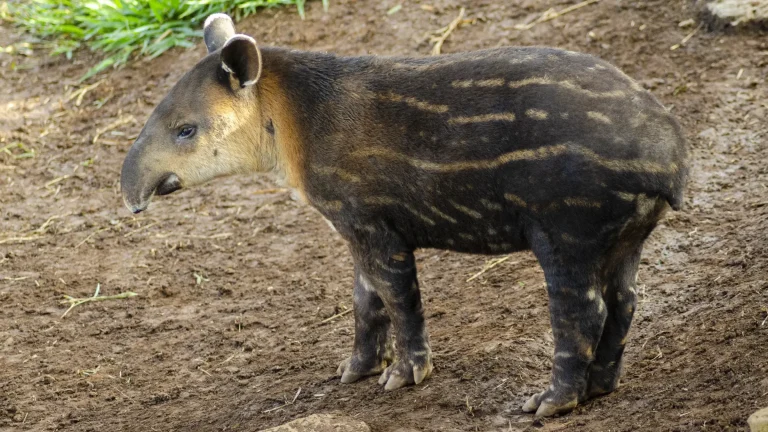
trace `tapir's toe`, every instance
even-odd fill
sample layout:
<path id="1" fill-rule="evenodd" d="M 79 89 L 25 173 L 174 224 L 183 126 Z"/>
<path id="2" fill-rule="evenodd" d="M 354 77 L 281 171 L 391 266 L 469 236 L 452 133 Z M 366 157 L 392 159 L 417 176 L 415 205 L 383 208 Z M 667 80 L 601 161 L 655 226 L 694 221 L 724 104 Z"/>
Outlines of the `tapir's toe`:
<path id="1" fill-rule="evenodd" d="M 345 384 L 354 382 L 364 377 L 375 375 L 383 372 L 387 365 L 387 359 L 371 362 L 361 361 L 361 359 L 354 355 L 341 362 L 337 370 L 337 375 L 341 377 L 341 382 Z"/>
<path id="2" fill-rule="evenodd" d="M 433 368 L 430 356 L 418 358 L 409 360 L 399 359 L 393 364 L 386 368 L 380 377 L 378 383 L 384 386 L 385 390 L 393 390 L 414 384 L 419 384 L 425 379 L 431 375 Z"/>
<path id="3" fill-rule="evenodd" d="M 535 417 L 550 417 L 559 414 L 563 414 L 572 411 L 578 404 L 578 398 L 560 394 L 551 388 L 529 398 L 522 408 L 524 412 L 535 412 Z"/>

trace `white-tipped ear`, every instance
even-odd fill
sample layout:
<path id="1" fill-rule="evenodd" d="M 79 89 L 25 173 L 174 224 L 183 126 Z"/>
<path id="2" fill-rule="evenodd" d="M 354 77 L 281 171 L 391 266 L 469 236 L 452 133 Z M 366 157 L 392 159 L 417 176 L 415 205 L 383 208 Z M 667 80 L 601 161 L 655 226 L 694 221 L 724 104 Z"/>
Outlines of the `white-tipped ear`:
<path id="1" fill-rule="evenodd" d="M 245 87 L 253 85 L 257 82 L 261 74 L 262 68 L 261 53 L 254 39 L 249 36 L 238 34 L 227 40 L 221 50 L 221 54 L 222 68 L 227 72 L 233 75 L 239 82 L 241 87 Z"/>
<path id="2" fill-rule="evenodd" d="M 235 35 L 235 29 L 233 21 L 228 15 L 220 13 L 209 15 L 204 24 L 204 40 L 209 53 L 213 52 L 223 47 L 226 42 Z"/>

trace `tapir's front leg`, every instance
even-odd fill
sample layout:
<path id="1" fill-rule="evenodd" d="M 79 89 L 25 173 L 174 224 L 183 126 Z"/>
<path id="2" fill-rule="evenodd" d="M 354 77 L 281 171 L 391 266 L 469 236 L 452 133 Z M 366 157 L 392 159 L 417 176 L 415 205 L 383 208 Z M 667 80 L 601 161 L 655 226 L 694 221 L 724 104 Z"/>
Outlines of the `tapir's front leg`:
<path id="1" fill-rule="evenodd" d="M 392 340 L 389 334 L 390 324 L 390 318 L 379 295 L 375 292 L 369 280 L 361 270 L 359 265 L 355 265 L 354 294 L 355 334 L 353 354 L 341 363 L 337 372 L 341 377 L 341 383 L 352 383 L 363 377 L 382 373 L 393 360 L 392 345 Z"/>
<path id="2" fill-rule="evenodd" d="M 353 365 L 356 358 L 383 358 L 371 350 L 382 349 L 378 339 L 380 333 L 369 330 L 378 324 L 367 320 L 374 318 L 370 308 L 372 303 L 370 299 L 378 297 L 391 322 L 395 338 L 396 356 L 395 362 L 385 369 L 379 381 L 388 391 L 412 384 L 418 384 L 431 374 L 432 368 L 431 355 L 416 274 L 415 259 L 412 250 L 399 241 L 397 236 L 391 233 L 382 233 L 367 238 L 365 242 L 353 243 L 351 247 L 355 260 L 357 277 L 355 306 L 356 315 L 355 353 L 348 364 Z M 367 310 L 358 310 L 363 306 L 368 306 Z M 341 372 L 346 373 L 342 362 Z M 361 302 L 360 297 L 369 299 Z M 367 292 L 357 292 L 361 289 Z"/>

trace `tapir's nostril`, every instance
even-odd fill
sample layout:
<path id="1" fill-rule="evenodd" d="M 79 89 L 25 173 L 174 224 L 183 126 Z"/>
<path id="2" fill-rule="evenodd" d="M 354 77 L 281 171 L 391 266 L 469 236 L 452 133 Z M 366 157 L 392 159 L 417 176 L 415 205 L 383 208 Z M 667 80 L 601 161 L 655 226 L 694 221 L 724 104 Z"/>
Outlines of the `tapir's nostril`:
<path id="1" fill-rule="evenodd" d="M 157 187 L 156 192 L 157 195 L 166 195 L 181 189 L 181 182 L 179 178 L 174 174 L 169 174 L 161 180 Z"/>

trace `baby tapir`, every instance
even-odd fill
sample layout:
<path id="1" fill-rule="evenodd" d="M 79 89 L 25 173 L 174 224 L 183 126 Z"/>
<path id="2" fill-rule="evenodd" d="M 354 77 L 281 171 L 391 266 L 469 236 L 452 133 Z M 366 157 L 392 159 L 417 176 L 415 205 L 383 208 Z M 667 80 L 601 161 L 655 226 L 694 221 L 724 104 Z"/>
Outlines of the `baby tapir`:
<path id="1" fill-rule="evenodd" d="M 668 207 L 681 208 L 687 172 L 685 139 L 678 124 L 652 95 L 608 63 L 588 55 L 548 48 L 504 48 L 427 58 L 347 57 L 269 47 L 259 48 L 251 37 L 237 34 L 227 15 L 215 14 L 206 21 L 204 32 L 208 55 L 183 76 L 154 111 L 129 152 L 122 168 L 121 189 L 126 204 L 135 214 L 146 209 L 152 196 L 166 194 L 232 173 L 275 172 L 334 226 L 348 243 L 354 260 L 355 337 L 352 355 L 338 367 L 342 383 L 350 383 L 368 375 L 381 374 L 379 381 L 388 390 L 422 382 L 432 371 L 431 351 L 421 302 L 414 255 L 416 248 L 436 248 L 493 255 L 531 249 L 545 272 L 555 346 L 551 385 L 525 403 L 523 409 L 544 417 L 569 411 L 581 402 L 616 389 L 626 340 L 636 303 L 635 281 L 643 243 Z"/>

